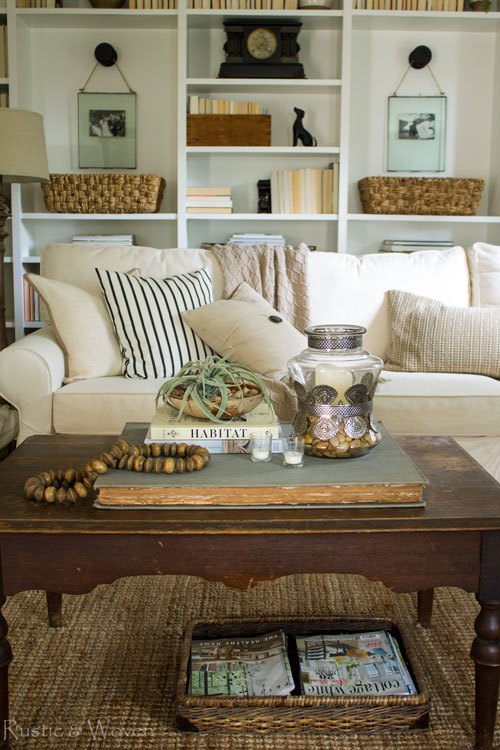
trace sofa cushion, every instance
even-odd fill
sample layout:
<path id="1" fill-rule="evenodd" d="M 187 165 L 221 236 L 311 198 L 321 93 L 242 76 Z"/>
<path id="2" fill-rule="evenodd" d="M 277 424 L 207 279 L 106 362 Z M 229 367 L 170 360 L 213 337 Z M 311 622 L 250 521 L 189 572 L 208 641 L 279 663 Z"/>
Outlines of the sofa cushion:
<path id="1" fill-rule="evenodd" d="M 47 306 L 52 324 L 65 356 L 65 382 L 81 379 L 116 375 L 121 373 L 121 356 L 117 338 L 101 295 L 92 294 L 76 286 L 33 274 L 26 274 L 27 281 L 39 294 Z"/>
<path id="2" fill-rule="evenodd" d="M 367 327 L 363 345 L 371 352 L 383 358 L 390 342 L 390 332 L 387 301 L 384 294 L 391 289 L 399 289 L 431 297 L 449 305 L 469 306 L 469 274 L 465 251 L 459 246 L 447 250 L 425 251 L 410 253 L 385 253 L 361 256 L 338 253 L 312 252 L 309 257 L 308 265 L 311 305 L 311 324 L 341 323 L 358 324 Z"/>
<path id="3" fill-rule="evenodd" d="M 384 371 L 382 380 L 377 387 L 374 404 L 374 414 L 376 418 L 382 420 L 388 429 L 395 434 L 424 434 L 466 436 L 479 436 L 498 435 L 500 420 L 500 382 L 486 376 L 464 374 L 391 372 Z"/>
<path id="4" fill-rule="evenodd" d="M 500 309 L 467 308 L 446 306 L 435 300 L 405 292 L 388 291 L 389 309 L 391 324 L 391 344 L 386 354 L 385 369 L 413 372 L 465 373 L 500 377 Z"/>
<path id="5" fill-rule="evenodd" d="M 469 265 L 471 284 L 471 304 L 480 307 L 500 307 L 500 246 L 491 245 L 486 243 L 478 242 L 467 250 L 467 254 Z"/>
<path id="6" fill-rule="evenodd" d="M 164 379 L 130 379 L 123 376 L 106 378 L 96 378 L 79 381 L 63 387 L 54 393 L 53 402 L 53 423 L 55 432 L 73 434 L 120 434 L 126 422 L 150 422 L 156 410 L 156 395 Z"/>
<path id="7" fill-rule="evenodd" d="M 484 376 L 431 373 L 414 373 L 384 372 L 384 381 L 378 385 L 373 412 L 394 434 L 449 434 L 459 436 L 477 436 L 497 435 L 500 422 L 500 382 Z M 59 433 L 81 434 L 120 434 L 126 422 L 149 422 L 155 413 L 155 397 L 163 379 L 134 380 L 118 377 L 81 380 L 65 386 L 54 393 L 53 408 L 54 430 Z"/>
<path id="8" fill-rule="evenodd" d="M 238 362 L 253 369 L 260 374 L 273 378 L 279 378 L 286 373 L 288 360 L 308 346 L 306 338 L 286 320 L 259 294 L 243 281 L 237 288 L 230 299 L 217 301 L 211 304 L 182 313 L 182 318 L 215 352 L 233 362 Z"/>
<path id="9" fill-rule="evenodd" d="M 181 312 L 212 302 L 212 285 L 209 271 L 204 268 L 194 272 L 172 276 L 164 279 L 142 277 L 131 274 L 95 268 L 111 319 L 120 343 L 123 360 L 122 371 L 127 378 L 167 378 L 173 376 L 186 362 L 205 358 L 213 352 L 181 318 Z"/>
<path id="10" fill-rule="evenodd" d="M 76 285 L 94 294 L 101 294 L 95 268 L 109 269 L 126 272 L 138 267 L 143 276 L 150 277 L 163 278 L 186 272 L 191 272 L 203 267 L 208 268 L 212 278 L 214 299 L 218 299 L 222 296 L 223 284 L 222 274 L 218 263 L 211 251 L 200 249 L 179 249 L 175 248 L 161 249 L 138 246 L 124 246 L 77 244 L 47 244 L 41 251 L 40 274 L 46 277 Z"/>

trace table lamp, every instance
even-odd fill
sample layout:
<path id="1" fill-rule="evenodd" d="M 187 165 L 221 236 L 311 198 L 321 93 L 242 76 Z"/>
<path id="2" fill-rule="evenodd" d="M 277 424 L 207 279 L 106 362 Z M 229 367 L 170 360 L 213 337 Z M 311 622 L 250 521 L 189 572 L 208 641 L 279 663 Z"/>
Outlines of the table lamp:
<path id="1" fill-rule="evenodd" d="M 48 180 L 48 168 L 42 116 L 37 113 L 25 110 L 6 108 L 0 108 L 0 350 L 7 346 L 7 337 L 5 309 L 4 267 L 5 245 L 5 239 L 8 235 L 5 229 L 6 219 L 10 213 L 3 194 L 3 180 L 14 183 L 27 182 L 39 182 Z"/>

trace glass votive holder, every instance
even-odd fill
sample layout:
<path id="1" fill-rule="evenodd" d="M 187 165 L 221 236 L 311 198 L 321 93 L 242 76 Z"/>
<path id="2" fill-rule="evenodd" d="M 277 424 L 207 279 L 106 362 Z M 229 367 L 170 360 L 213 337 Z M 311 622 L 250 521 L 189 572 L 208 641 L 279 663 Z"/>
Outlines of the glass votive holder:
<path id="1" fill-rule="evenodd" d="M 304 436 L 293 436 L 295 437 L 284 438 L 282 442 L 283 466 L 294 468 L 299 468 L 303 466 L 304 444 Z"/>
<path id="2" fill-rule="evenodd" d="M 270 431 L 251 432 L 250 436 L 251 460 L 255 462 L 269 462 L 271 459 L 272 437 Z"/>

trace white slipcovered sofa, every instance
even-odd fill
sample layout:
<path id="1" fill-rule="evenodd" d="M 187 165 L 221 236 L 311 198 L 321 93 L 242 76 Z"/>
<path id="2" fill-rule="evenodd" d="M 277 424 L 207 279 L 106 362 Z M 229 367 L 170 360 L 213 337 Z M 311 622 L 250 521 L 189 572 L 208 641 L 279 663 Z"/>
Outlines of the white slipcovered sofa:
<path id="1" fill-rule="evenodd" d="M 391 336 L 386 290 L 398 289 L 429 297 L 453 306 L 500 306 L 500 248 L 478 243 L 467 251 L 458 247 L 441 251 L 426 251 L 409 254 L 379 254 L 360 257 L 344 254 L 313 252 L 308 259 L 308 285 L 311 301 L 311 323 L 354 323 L 366 326 L 365 347 L 383 358 Z M 20 428 L 18 443 L 33 434 L 65 433 L 76 434 L 119 434 L 126 421 L 149 421 L 153 414 L 160 380 L 128 379 L 120 375 L 79 380 L 65 384 L 65 356 L 50 325 L 12 344 L 0 353 L 0 394 L 18 409 Z M 435 372 L 391 372 L 385 373 L 376 395 L 375 414 L 394 434 L 451 434 L 500 481 L 500 381 L 483 375 Z M 46 245 L 41 256 L 41 275 L 100 294 L 95 268 L 128 271 L 138 269 L 142 276 L 165 277 L 206 267 L 211 271 L 215 300 L 223 293 L 221 269 L 211 251 L 198 249 L 187 250 L 134 247 L 65 245 Z"/>

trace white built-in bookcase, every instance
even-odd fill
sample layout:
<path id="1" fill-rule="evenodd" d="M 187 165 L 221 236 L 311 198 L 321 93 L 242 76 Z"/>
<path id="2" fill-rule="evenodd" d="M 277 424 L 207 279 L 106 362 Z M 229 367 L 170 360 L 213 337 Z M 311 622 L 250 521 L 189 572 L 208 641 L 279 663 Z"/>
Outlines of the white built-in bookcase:
<path id="1" fill-rule="evenodd" d="M 21 275 L 27 270 L 36 270 L 41 247 L 48 242 L 69 242 L 74 233 L 134 233 L 138 244 L 160 247 L 197 247 L 202 242 L 225 241 L 232 232 L 282 232 L 291 243 L 305 241 L 321 250 L 357 253 L 377 252 L 383 239 L 419 238 L 450 239 L 463 246 L 480 239 L 500 244 L 500 141 L 497 135 L 500 110 L 500 13 L 452 13 L 336 10 L 268 11 L 189 11 L 181 0 L 179 10 L 95 10 L 84 0 L 65 0 L 62 9 L 15 9 L 14 0 L 8 0 L 9 79 L 0 85 L 9 87 L 11 106 L 37 110 L 44 115 L 50 172 L 77 172 L 77 93 L 94 66 L 94 49 L 99 42 L 110 42 L 118 52 L 118 64 L 137 95 L 137 172 L 159 172 L 168 184 L 160 213 L 151 215 L 66 215 L 46 213 L 39 186 L 12 186 L 11 255 L 6 266 L 8 311 L 16 338 L 38 324 L 24 324 Z M 477 217 L 381 216 L 362 214 L 356 182 L 364 176 L 385 174 L 386 104 L 407 64 L 409 52 L 422 43 L 433 51 L 432 70 L 448 98 L 446 170 L 441 176 L 484 177 L 486 186 Z M 298 39 L 307 80 L 234 80 L 217 78 L 224 40 L 223 19 L 250 16 L 265 18 L 299 18 L 303 24 Z M 217 148 L 185 147 L 186 99 L 190 95 L 260 101 L 272 117 L 272 145 L 268 148 Z M 334 160 L 340 160 L 340 195 L 338 215 L 281 215 L 257 213 L 257 180 L 269 178 L 271 170 L 326 166 Z M 234 207 L 231 215 L 186 215 L 184 198 L 187 185 L 231 185 Z M 293 106 L 306 110 L 305 125 L 319 142 L 316 148 L 292 148 Z M 98 67 L 88 91 L 125 91 L 117 69 Z M 436 92 L 426 71 L 410 70 L 399 93 L 428 95 Z"/>

